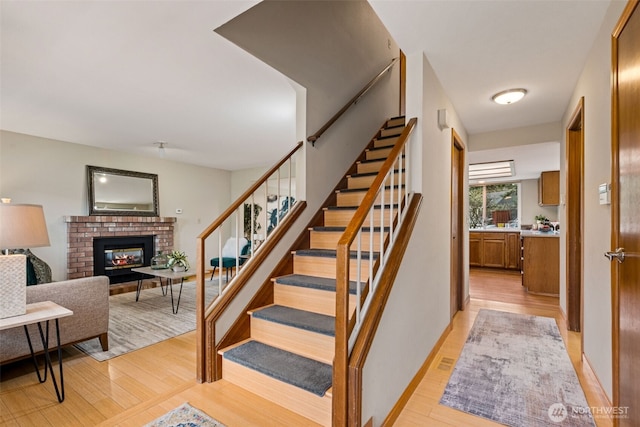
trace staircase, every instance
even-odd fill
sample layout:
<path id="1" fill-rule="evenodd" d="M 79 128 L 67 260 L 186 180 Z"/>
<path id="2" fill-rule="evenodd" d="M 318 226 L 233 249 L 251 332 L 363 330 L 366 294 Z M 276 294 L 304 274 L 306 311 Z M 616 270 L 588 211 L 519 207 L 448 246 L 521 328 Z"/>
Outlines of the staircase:
<path id="1" fill-rule="evenodd" d="M 308 418 L 321 425 L 330 426 L 332 422 L 332 368 L 335 346 L 335 325 L 336 251 L 337 243 L 399 136 L 404 128 L 404 116 L 387 120 L 365 152 L 364 158 L 355 165 L 356 173 L 346 176 L 346 187 L 336 191 L 336 205 L 323 207 L 323 225 L 308 228 L 310 247 L 292 251 L 293 274 L 272 278 L 274 303 L 249 312 L 250 320 L 250 338 L 220 351 L 222 358 L 222 378 Z M 373 222 L 368 218 L 363 226 L 361 244 L 362 258 L 358 266 L 353 251 L 349 277 L 359 278 L 365 284 L 377 260 L 381 242 L 385 240 L 389 231 L 387 227 L 381 229 L 379 215 L 373 215 Z M 349 305 L 352 315 L 356 305 L 356 282 L 351 282 Z M 391 188 L 386 188 L 385 200 L 390 200 Z M 394 191 L 401 187 L 395 177 Z M 366 293 L 367 286 L 362 286 L 361 299 Z M 373 247 L 373 256 L 368 250 Z"/>

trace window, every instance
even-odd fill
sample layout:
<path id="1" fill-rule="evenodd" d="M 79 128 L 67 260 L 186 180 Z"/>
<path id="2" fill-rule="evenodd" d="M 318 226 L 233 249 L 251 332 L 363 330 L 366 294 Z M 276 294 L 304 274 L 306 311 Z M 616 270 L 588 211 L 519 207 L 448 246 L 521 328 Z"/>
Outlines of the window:
<path id="1" fill-rule="evenodd" d="M 498 184 L 471 186 L 469 188 L 469 214 L 470 228 L 493 227 L 518 227 L 519 223 L 518 213 L 519 209 L 519 183 L 504 183 Z"/>

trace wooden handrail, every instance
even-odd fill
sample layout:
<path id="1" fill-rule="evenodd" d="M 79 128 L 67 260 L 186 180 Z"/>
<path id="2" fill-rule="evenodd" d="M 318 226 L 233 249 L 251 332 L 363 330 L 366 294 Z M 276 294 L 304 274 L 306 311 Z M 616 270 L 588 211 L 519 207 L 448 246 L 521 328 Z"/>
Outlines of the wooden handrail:
<path id="1" fill-rule="evenodd" d="M 232 213 L 241 206 L 248 197 L 252 194 L 274 173 L 287 161 L 292 157 L 303 144 L 303 141 L 299 141 L 295 147 L 277 163 L 266 172 L 234 202 L 207 228 L 196 238 L 200 239 L 204 239 L 214 232 Z"/>
<path id="2" fill-rule="evenodd" d="M 307 138 L 307 141 L 312 143 L 313 147 L 316 141 L 321 137 L 323 133 L 337 121 L 351 106 L 359 101 L 382 77 L 387 71 L 389 71 L 398 60 L 397 56 L 377 75 L 368 83 L 344 106 L 323 126 L 315 133 Z"/>
<path id="3" fill-rule="evenodd" d="M 393 167 L 397 158 L 400 154 L 417 122 L 417 118 L 412 118 L 405 127 L 374 180 L 340 239 L 337 244 L 336 261 L 336 296 L 335 329 L 335 347 L 333 373 L 333 425 L 347 425 L 348 417 L 348 369 L 349 351 L 348 346 L 350 330 L 349 313 L 349 278 L 350 248 L 375 203 L 378 192 L 384 184 L 386 177 Z M 371 276 L 368 280 L 374 280 Z"/>
<path id="4" fill-rule="evenodd" d="M 208 348 L 207 343 L 211 342 L 212 336 L 204 336 L 212 333 L 205 325 L 205 314 L 206 314 L 204 285 L 205 279 L 205 240 L 216 230 L 254 193 L 296 153 L 303 145 L 303 141 L 299 141 L 294 148 L 268 170 L 250 187 L 238 198 L 214 221 L 196 238 L 196 290 L 196 314 L 197 344 L 196 348 L 197 356 L 197 379 L 200 383 L 208 377 L 207 373 L 208 367 L 206 363 L 207 357 L 206 352 Z"/>

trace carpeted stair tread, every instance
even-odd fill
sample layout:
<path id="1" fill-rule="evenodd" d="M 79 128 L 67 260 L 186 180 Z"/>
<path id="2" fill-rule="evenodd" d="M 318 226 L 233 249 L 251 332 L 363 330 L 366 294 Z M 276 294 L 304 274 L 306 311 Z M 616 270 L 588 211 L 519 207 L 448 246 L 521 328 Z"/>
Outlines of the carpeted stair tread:
<path id="1" fill-rule="evenodd" d="M 346 229 L 346 227 L 331 226 L 327 227 L 321 226 L 312 227 L 313 232 L 314 231 L 323 232 L 344 232 Z M 361 231 L 365 232 L 369 232 L 370 231 L 370 227 L 363 227 L 362 226 Z M 373 227 L 373 232 L 378 232 L 382 231 L 380 227 Z M 390 231 L 390 227 L 384 227 L 384 231 L 386 232 Z"/>
<path id="2" fill-rule="evenodd" d="M 391 126 L 383 128 L 383 130 L 400 130 L 404 128 L 405 126 L 404 124 L 400 124 L 402 125 Z M 398 134 L 399 135 L 401 132 Z"/>
<path id="3" fill-rule="evenodd" d="M 364 192 L 368 191 L 371 187 L 368 187 L 364 188 L 347 188 L 336 190 L 337 193 L 359 192 Z M 404 185 L 398 186 L 400 185 L 394 185 L 393 188 L 396 189 L 401 188 L 399 187 L 404 188 Z M 387 190 L 391 189 L 391 186 L 385 186 L 384 188 Z"/>
<path id="4" fill-rule="evenodd" d="M 355 163 L 358 164 L 369 163 L 380 162 L 382 163 L 386 161 L 388 159 L 383 158 L 381 159 L 367 159 L 359 160 Z M 402 157 L 404 158 L 405 156 L 403 153 Z"/>
<path id="5" fill-rule="evenodd" d="M 295 386 L 322 397 L 332 385 L 332 366 L 315 360 L 311 359 L 252 340 L 241 345 L 224 352 L 224 358 L 237 363 L 281 381 Z"/>
<path id="6" fill-rule="evenodd" d="M 300 250 L 296 250 L 295 254 L 299 256 L 308 256 L 330 258 L 336 258 L 337 250 L 327 249 L 302 249 Z M 363 251 L 361 254 L 363 259 L 369 259 L 370 255 L 369 251 Z M 350 251 L 350 258 L 353 259 L 357 258 L 357 251 Z M 376 259 L 378 258 L 378 252 L 373 252 L 373 258 Z"/>
<path id="7" fill-rule="evenodd" d="M 349 178 L 354 178 L 370 176 L 374 176 L 378 175 L 379 172 L 375 172 L 357 173 L 348 175 Z M 405 171 L 404 167 L 402 170 L 401 168 L 402 173 L 406 172 Z M 395 169 L 396 173 L 398 173 L 398 169 Z"/>
<path id="8" fill-rule="evenodd" d="M 391 135 L 383 136 L 375 138 L 375 140 L 381 141 L 387 139 L 399 138 L 397 137 L 401 134 L 396 134 L 398 135 Z M 400 125 L 396 127 L 404 127 L 404 125 Z M 388 129 L 392 129 L 390 128 L 385 128 L 385 130 Z"/>
<path id="9" fill-rule="evenodd" d="M 335 317 L 279 305 L 272 305 L 253 312 L 252 316 L 261 319 L 317 333 L 328 336 L 335 337 Z"/>
<path id="10" fill-rule="evenodd" d="M 326 291 L 335 292 L 336 288 L 336 279 L 327 278 L 312 276 L 297 274 L 291 274 L 289 275 L 281 276 L 276 278 L 275 281 L 278 284 L 301 287 Z M 350 281 L 349 286 L 349 293 L 353 295 L 357 293 L 356 289 L 357 285 L 356 281 Z"/>
<path id="11" fill-rule="evenodd" d="M 369 152 L 370 152 L 382 150 L 389 150 L 389 148 L 393 146 L 390 145 L 389 146 L 375 147 L 370 147 L 365 150 Z M 397 137 L 399 135 L 394 135 L 394 137 Z"/>
<path id="12" fill-rule="evenodd" d="M 359 206 L 337 206 L 331 205 L 333 206 L 328 206 L 323 209 L 330 210 L 355 210 L 359 208 Z M 393 208 L 397 210 L 398 206 L 398 204 L 388 205 L 390 204 L 385 204 L 384 207 L 386 209 L 390 209 L 393 205 Z M 377 204 L 379 205 L 374 205 L 374 209 L 381 209 L 382 205 Z"/>

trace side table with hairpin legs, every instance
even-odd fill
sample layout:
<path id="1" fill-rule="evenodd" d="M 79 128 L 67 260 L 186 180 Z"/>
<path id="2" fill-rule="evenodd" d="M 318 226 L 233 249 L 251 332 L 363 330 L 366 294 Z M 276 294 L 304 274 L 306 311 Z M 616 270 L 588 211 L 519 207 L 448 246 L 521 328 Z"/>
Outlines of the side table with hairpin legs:
<path id="1" fill-rule="evenodd" d="M 60 342 L 60 336 L 59 319 L 65 317 L 73 315 L 72 311 L 50 301 L 26 304 L 26 314 L 0 319 L 0 330 L 8 329 L 23 326 L 26 336 L 35 370 L 40 383 L 46 382 L 48 371 L 51 375 L 58 400 L 61 404 L 65 397 L 64 390 L 63 363 Z M 45 360 L 43 375 L 41 375 L 35 355 L 28 328 L 31 324 L 37 324 L 38 329 L 43 348 Z M 56 378 L 49 352 L 49 320 L 55 320 L 58 358 L 60 388 Z M 42 323 L 45 322 L 45 332 L 43 332 Z"/>

